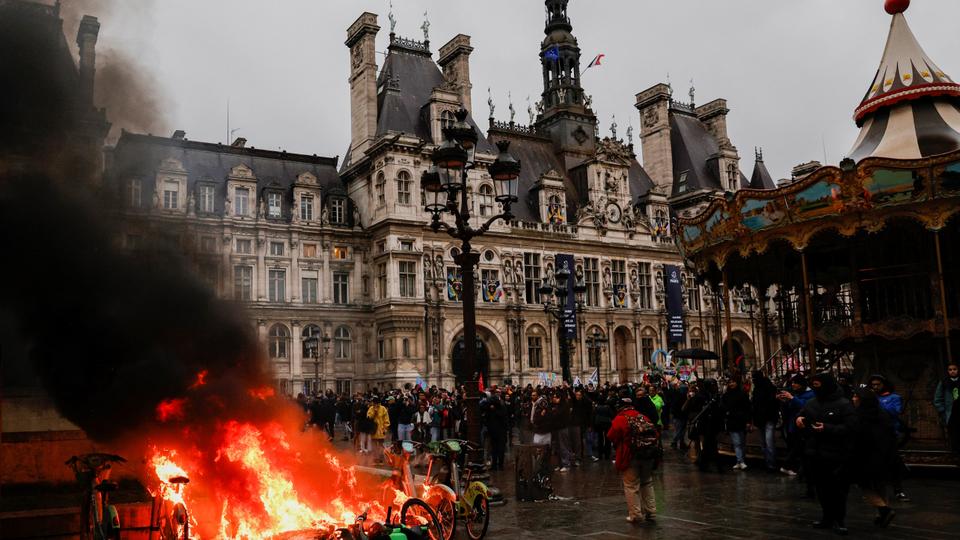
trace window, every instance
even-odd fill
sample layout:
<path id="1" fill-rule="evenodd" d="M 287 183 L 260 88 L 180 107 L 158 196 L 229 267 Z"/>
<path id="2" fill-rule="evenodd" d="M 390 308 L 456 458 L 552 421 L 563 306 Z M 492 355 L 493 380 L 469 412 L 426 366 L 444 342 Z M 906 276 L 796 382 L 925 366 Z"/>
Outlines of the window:
<path id="1" fill-rule="evenodd" d="M 696 312 L 701 310 L 701 297 L 699 285 L 697 285 L 696 280 L 692 277 L 688 277 L 686 281 L 687 303 L 688 310 Z"/>
<path id="2" fill-rule="evenodd" d="M 248 188 L 235 188 L 235 197 L 234 216 L 247 216 L 249 208 L 249 194 L 250 192 Z"/>
<path id="3" fill-rule="evenodd" d="M 386 356 L 386 345 L 382 330 L 378 331 L 377 349 L 378 359 L 383 360 Z"/>
<path id="4" fill-rule="evenodd" d="M 335 246 L 333 249 L 333 258 L 339 260 L 344 260 L 348 258 L 348 248 L 341 246 Z"/>
<path id="5" fill-rule="evenodd" d="M 407 338 L 402 338 L 402 356 L 405 358 L 410 358 L 411 354 L 410 347 L 410 340 Z"/>
<path id="6" fill-rule="evenodd" d="M 208 236 L 203 236 L 200 243 L 201 247 L 201 251 L 205 253 L 216 253 L 216 237 Z"/>
<path id="7" fill-rule="evenodd" d="M 441 112 L 440 120 L 441 130 L 445 130 L 451 128 L 455 124 L 456 120 L 455 114 L 449 110 L 445 110 Z"/>
<path id="8" fill-rule="evenodd" d="M 215 194 L 215 190 L 214 186 L 208 185 L 201 185 L 198 190 L 200 207 L 199 210 L 202 213 L 214 213 Z"/>
<path id="9" fill-rule="evenodd" d="M 603 349 L 601 345 L 597 343 L 593 343 L 595 344 L 588 345 L 588 367 L 595 368 L 599 368 L 601 364 L 601 361 Z"/>
<path id="10" fill-rule="evenodd" d="M 269 192 L 267 195 L 268 217 L 270 218 L 277 219 L 281 217 L 282 205 L 282 195 L 278 192 Z"/>
<path id="11" fill-rule="evenodd" d="M 277 323 L 276 325 L 272 326 L 269 332 L 269 353 L 271 358 L 277 359 L 286 358 L 287 356 L 287 346 L 289 339 L 289 332 L 285 326 Z"/>
<path id="12" fill-rule="evenodd" d="M 219 268 L 216 264 L 201 264 L 199 267 L 199 273 L 201 280 L 207 287 L 213 291 L 216 291 L 219 279 L 218 280 Z"/>
<path id="13" fill-rule="evenodd" d="M 499 280 L 499 274 L 498 270 L 489 270 L 485 269 L 481 271 L 481 294 L 483 302 L 491 303 L 495 303 L 499 302 L 502 295 L 502 289 Z"/>
<path id="14" fill-rule="evenodd" d="M 377 268 L 377 281 L 378 295 L 379 299 L 387 299 L 387 265 L 384 263 L 380 263 Z"/>
<path id="15" fill-rule="evenodd" d="M 234 271 L 234 299 L 241 301 L 248 301 L 252 300 L 252 281 L 253 268 L 250 266 L 235 266 Z"/>
<path id="16" fill-rule="evenodd" d="M 301 291 L 303 303 L 310 304 L 315 304 L 318 300 L 318 279 L 315 274 L 314 275 L 302 277 L 301 282 L 302 286 Z"/>
<path id="17" fill-rule="evenodd" d="M 586 286 L 586 302 L 588 306 L 598 307 L 600 304 L 600 281 L 599 260 L 595 258 L 588 258 L 584 260 L 584 278 Z"/>
<path id="18" fill-rule="evenodd" d="M 380 253 L 384 253 L 386 250 L 386 243 L 385 241 L 381 241 L 377 243 L 377 252 Z"/>
<path id="19" fill-rule="evenodd" d="M 346 200 L 342 198 L 333 198 L 331 201 L 331 208 L 330 217 L 331 223 L 341 225 L 346 223 Z"/>
<path id="20" fill-rule="evenodd" d="M 179 182 L 164 181 L 163 186 L 163 208 L 167 210 L 177 210 L 179 206 Z"/>
<path id="21" fill-rule="evenodd" d="M 554 195 L 549 198 L 547 212 L 547 221 L 552 224 L 562 224 L 565 220 L 565 212 L 564 207 L 559 196 Z"/>
<path id="22" fill-rule="evenodd" d="M 690 341 L 690 345 L 692 349 L 702 349 L 703 347 L 703 342 L 702 338 L 696 337 L 697 338 L 691 337 Z"/>
<path id="23" fill-rule="evenodd" d="M 410 252 L 414 251 L 414 242 L 410 240 L 403 240 L 401 241 L 400 242 L 400 250 L 402 251 L 406 251 Z"/>
<path id="24" fill-rule="evenodd" d="M 313 206 L 314 200 L 313 196 L 309 195 L 301 195 L 300 200 L 300 219 L 303 221 L 313 221 Z"/>
<path id="25" fill-rule="evenodd" d="M 131 179 L 128 186 L 129 206 L 132 208 L 142 208 L 142 181 L 139 179 Z"/>
<path id="26" fill-rule="evenodd" d="M 494 212 L 494 195 L 493 188 L 488 184 L 482 184 L 479 189 L 479 194 L 478 198 L 479 202 L 479 212 L 482 217 L 492 216 Z"/>
<path id="27" fill-rule="evenodd" d="M 543 354 L 542 338 L 538 336 L 528 336 L 527 341 L 528 348 L 529 368 L 543 368 Z"/>
<path id="28" fill-rule="evenodd" d="M 303 243 L 303 258 L 316 258 L 317 254 L 317 244 L 311 243 Z"/>
<path id="29" fill-rule="evenodd" d="M 270 242 L 270 256 L 284 256 L 284 250 L 285 246 L 283 242 Z"/>
<path id="30" fill-rule="evenodd" d="M 639 291 L 638 292 L 637 307 L 641 309 L 652 309 L 652 284 L 651 263 L 639 263 L 638 270 Z"/>
<path id="31" fill-rule="evenodd" d="M 641 359 L 645 362 L 652 362 L 652 358 L 654 353 L 654 338 L 650 337 L 642 337 L 641 340 Z"/>
<path id="32" fill-rule="evenodd" d="M 236 253 L 241 254 L 252 254 L 252 239 L 236 239 Z"/>
<path id="33" fill-rule="evenodd" d="M 348 396 L 352 394 L 352 384 L 350 379 L 337 379 L 335 384 L 336 388 L 336 393 L 339 395 L 344 395 Z"/>
<path id="34" fill-rule="evenodd" d="M 397 195 L 399 204 L 407 205 L 411 204 L 411 197 L 412 183 L 410 173 L 406 171 L 399 171 L 396 182 L 397 184 Z"/>
<path id="35" fill-rule="evenodd" d="M 728 187 L 729 191 L 737 191 L 739 186 L 739 176 L 736 164 L 731 163 L 727 167 Z"/>
<path id="36" fill-rule="evenodd" d="M 378 206 L 383 206 L 385 203 L 385 184 L 386 182 L 384 173 L 380 172 L 377 177 L 375 186 L 377 202 Z"/>
<path id="37" fill-rule="evenodd" d="M 677 185 L 677 189 L 678 193 L 684 193 L 688 190 L 687 180 L 689 171 L 684 171 L 680 173 L 679 179 Z"/>
<path id="38" fill-rule="evenodd" d="M 349 273 L 341 272 L 337 272 L 333 274 L 333 300 L 335 304 L 347 304 L 349 300 L 348 296 L 349 286 Z"/>
<path id="39" fill-rule="evenodd" d="M 541 283 L 541 278 L 540 255 L 533 253 L 524 253 L 524 270 L 526 299 L 528 304 L 537 304 L 541 303 L 539 290 Z"/>
<path id="40" fill-rule="evenodd" d="M 416 296 L 416 263 L 411 261 L 399 261 L 399 284 L 400 296 L 404 298 L 412 298 Z"/>
<path id="41" fill-rule="evenodd" d="M 351 356 L 351 335 L 349 330 L 346 326 L 341 326 L 335 331 L 334 340 L 334 351 L 336 359 L 349 359 Z"/>
<path id="42" fill-rule="evenodd" d="M 271 302 L 285 302 L 285 277 L 286 273 L 284 269 L 270 269 L 268 273 L 268 300 Z"/>
<path id="43" fill-rule="evenodd" d="M 626 283 L 626 268 L 624 260 L 611 260 L 612 282 L 615 285 L 621 285 Z"/>

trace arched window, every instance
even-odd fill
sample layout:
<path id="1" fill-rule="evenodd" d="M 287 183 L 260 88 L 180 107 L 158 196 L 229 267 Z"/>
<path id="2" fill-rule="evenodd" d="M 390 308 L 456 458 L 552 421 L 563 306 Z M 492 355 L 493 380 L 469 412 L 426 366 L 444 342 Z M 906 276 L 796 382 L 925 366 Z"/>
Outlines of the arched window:
<path id="1" fill-rule="evenodd" d="M 485 217 L 492 216 L 494 211 L 494 205 L 495 197 L 493 188 L 488 184 L 482 184 L 479 189 L 479 208 L 480 216 Z"/>
<path id="2" fill-rule="evenodd" d="M 404 170 L 398 172 L 396 181 L 397 187 L 397 200 L 399 204 L 407 205 L 411 204 L 412 182 L 410 173 Z"/>
<path id="3" fill-rule="evenodd" d="M 456 121 L 455 115 L 451 110 L 445 110 L 441 112 L 440 123 L 442 129 L 447 129 L 453 126 Z"/>
<path id="4" fill-rule="evenodd" d="M 386 179 L 384 173 L 380 172 L 377 176 L 375 185 L 376 195 L 378 206 L 383 206 L 385 203 L 385 187 Z"/>
<path id="5" fill-rule="evenodd" d="M 319 350 L 312 348 L 319 346 L 319 341 L 314 344 L 308 338 L 315 337 L 319 340 L 321 337 L 321 331 L 319 327 L 311 324 L 304 327 L 302 331 L 302 358 L 313 358 L 315 354 L 319 355 Z"/>
<path id="6" fill-rule="evenodd" d="M 410 358 L 411 354 L 410 347 L 410 340 L 407 338 L 402 338 L 402 354 L 404 358 Z"/>
<path id="7" fill-rule="evenodd" d="M 351 337 L 350 330 L 344 326 L 340 326 L 335 332 L 334 338 L 335 354 L 335 359 L 349 359 L 351 356 Z"/>
<path id="8" fill-rule="evenodd" d="M 277 324 L 272 326 L 269 332 L 269 351 L 270 357 L 276 359 L 287 358 L 287 346 L 290 336 L 289 330 L 283 324 Z"/>

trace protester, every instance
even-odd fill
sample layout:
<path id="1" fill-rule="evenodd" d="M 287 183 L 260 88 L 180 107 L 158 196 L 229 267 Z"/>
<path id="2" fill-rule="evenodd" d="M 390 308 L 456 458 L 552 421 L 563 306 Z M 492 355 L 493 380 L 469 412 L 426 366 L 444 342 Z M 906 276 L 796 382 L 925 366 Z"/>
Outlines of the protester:
<path id="1" fill-rule="evenodd" d="M 641 415 L 634 407 L 629 391 L 624 391 L 619 402 L 619 410 L 606 436 L 616 445 L 616 468 L 621 474 L 628 510 L 627 521 L 633 523 L 643 520 L 654 521 L 656 517 L 656 505 L 653 478 L 656 456 L 642 451 L 648 447 L 641 447 L 637 439 L 641 435 L 636 432 L 641 430 L 646 433 L 653 432 L 653 445 L 657 445 L 659 435 L 651 418 Z M 636 425 L 643 425 L 646 429 L 641 428 Z"/>
<path id="2" fill-rule="evenodd" d="M 734 470 L 746 470 L 745 455 L 746 433 L 751 413 L 751 409 L 749 397 L 746 392 L 742 389 L 738 375 L 728 381 L 726 390 L 721 398 L 721 406 L 724 416 L 725 428 L 730 437 L 736 460 Z"/>
<path id="3" fill-rule="evenodd" d="M 485 408 L 485 415 L 487 431 L 491 445 L 491 466 L 492 470 L 503 470 L 505 457 L 506 445 L 508 417 L 507 410 L 500 398 L 499 392 L 494 392 L 492 396 L 486 401 Z"/>
<path id="4" fill-rule="evenodd" d="M 869 389 L 863 388 L 855 391 L 852 401 L 856 409 L 857 419 L 854 466 L 853 473 L 856 481 L 863 491 L 864 499 L 878 510 L 878 515 L 874 522 L 881 527 L 887 527 L 895 515 L 886 498 L 886 490 L 895 469 L 898 465 L 896 455 L 896 443 L 893 433 L 890 419 L 882 411 L 876 394 Z"/>
<path id="5" fill-rule="evenodd" d="M 607 395 L 602 393 L 598 395 L 598 402 L 594 411 L 593 427 L 596 437 L 596 449 L 593 461 L 607 460 L 611 460 L 611 442 L 606 435 L 612 424 L 614 417 L 614 409 Z"/>
<path id="6" fill-rule="evenodd" d="M 373 421 L 373 430 L 370 436 L 373 442 L 373 446 L 379 451 L 384 446 L 384 442 L 391 424 L 387 408 L 383 406 L 379 399 L 375 398 L 367 412 L 367 418 Z M 381 458 L 378 455 L 378 460 Z"/>
<path id="7" fill-rule="evenodd" d="M 946 432 L 951 450 L 956 454 L 960 454 L 960 409 L 960 367 L 955 363 L 951 363 L 947 368 L 946 377 L 939 381 L 934 394 L 933 403 L 940 416 L 941 423 Z"/>
<path id="8" fill-rule="evenodd" d="M 723 430 L 724 416 L 720 403 L 718 382 L 714 379 L 706 379 L 697 393 L 687 401 L 689 414 L 696 413 L 691 420 L 690 437 L 699 441 L 700 450 L 697 460 L 698 467 L 702 471 L 706 471 L 711 464 L 716 467 L 717 472 L 723 471 L 719 458 L 717 436 Z"/>
<path id="9" fill-rule="evenodd" d="M 684 381 L 675 381 L 670 387 L 667 393 L 667 407 L 670 412 L 673 419 L 674 435 L 670 445 L 672 449 L 686 450 L 686 444 L 685 440 L 688 416 L 684 408 L 687 399 L 688 391 L 688 387 Z"/>
<path id="10" fill-rule="evenodd" d="M 901 396 L 895 392 L 894 386 L 885 376 L 877 374 L 871 376 L 869 380 L 869 386 L 877 395 L 881 409 L 889 415 L 895 437 L 899 445 L 903 443 L 908 436 L 908 431 L 901 417 L 903 410 L 903 401 Z M 898 466 L 895 468 L 892 480 L 896 500 L 903 502 L 909 502 L 909 497 L 903 492 L 902 482 L 904 474 L 906 468 L 898 453 L 896 457 Z"/>
<path id="11" fill-rule="evenodd" d="M 776 456 L 775 431 L 780 415 L 780 406 L 777 400 L 777 388 L 760 370 L 754 370 L 752 374 L 752 383 L 753 381 L 751 404 L 752 420 L 753 424 L 760 433 L 760 441 L 764 456 L 765 465 L 768 472 L 774 472 L 778 471 Z"/>
<path id="12" fill-rule="evenodd" d="M 847 498 L 850 482 L 850 463 L 854 453 L 856 421 L 856 414 L 850 401 L 845 398 L 833 375 L 827 373 L 815 375 L 811 384 L 815 397 L 806 403 L 794 422 L 805 436 L 805 453 L 809 461 L 809 470 L 822 511 L 821 519 L 813 523 L 814 528 L 833 529 L 837 534 L 846 535 L 848 531 L 845 524 Z"/>

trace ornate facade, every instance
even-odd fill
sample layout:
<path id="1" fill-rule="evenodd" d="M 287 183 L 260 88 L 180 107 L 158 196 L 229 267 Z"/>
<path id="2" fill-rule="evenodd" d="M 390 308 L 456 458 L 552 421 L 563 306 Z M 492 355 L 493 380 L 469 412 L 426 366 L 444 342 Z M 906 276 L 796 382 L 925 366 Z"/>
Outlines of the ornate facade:
<path id="1" fill-rule="evenodd" d="M 280 388 L 290 393 L 317 386 L 339 390 L 398 386 L 418 380 L 449 387 L 454 383 L 462 330 L 460 297 L 478 294 L 477 325 L 488 382 L 538 383 L 547 374 L 560 374 L 560 327 L 544 310 L 539 285 L 551 280 L 559 256 L 573 256 L 574 271 L 588 286 L 571 355 L 572 375 L 586 381 L 597 369 L 601 380 L 630 380 L 649 367 L 655 350 L 693 347 L 721 350 L 717 295 L 703 290 L 684 269 L 685 340 L 668 344 L 664 275 L 664 265 L 684 266 L 670 224 L 674 210 L 750 185 L 739 169 L 739 157 L 726 135 L 726 103 L 720 100 L 699 108 L 674 102 L 666 84 L 638 96 L 645 160 L 638 162 L 631 128 L 626 139 L 600 135 L 591 99 L 580 82 L 580 51 L 564 0 L 547 0 L 545 36 L 540 49 L 544 86 L 529 126 L 515 123 L 512 103 L 510 122 L 496 121 L 492 99 L 486 133 L 477 148 L 477 164 L 468 177 L 477 223 L 499 212 L 487 167 L 496 157 L 494 142 L 511 141 L 510 151 L 521 162 L 520 197 L 511 223 L 498 223 L 474 244 L 480 256 L 476 291 L 462 291 L 454 241 L 430 230 L 419 180 L 455 111 L 464 106 L 473 116 L 469 59 L 472 50 L 470 36 L 456 35 L 433 56 L 425 24 L 423 42 L 397 36 L 392 17 L 388 51 L 382 67 L 377 65 L 376 38 L 380 30 L 376 14 L 364 13 L 347 30 L 352 139 L 343 160 L 250 149 L 242 139 L 229 146 L 188 141 L 180 131 L 172 139 L 124 133 L 114 151 L 108 177 L 135 217 L 122 240 L 135 249 L 143 228 L 154 229 L 196 252 L 200 274 L 220 295 L 246 304 L 275 368 Z M 736 349 L 751 361 L 770 352 L 768 346 L 756 345 L 759 322 L 734 300 Z M 764 183 L 770 176 L 754 173 L 754 182 Z M 729 171 L 736 184 L 719 181 Z M 320 336 L 317 349 L 305 337 Z M 674 175 L 674 163 L 688 167 Z"/>

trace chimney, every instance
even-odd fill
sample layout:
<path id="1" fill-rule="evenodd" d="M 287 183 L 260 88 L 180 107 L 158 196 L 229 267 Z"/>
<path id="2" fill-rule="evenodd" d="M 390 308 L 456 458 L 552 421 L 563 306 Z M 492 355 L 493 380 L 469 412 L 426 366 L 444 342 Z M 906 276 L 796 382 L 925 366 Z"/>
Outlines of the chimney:
<path id="1" fill-rule="evenodd" d="M 640 134 L 644 169 L 651 177 L 656 185 L 667 193 L 671 193 L 673 188 L 674 176 L 669 110 L 672 99 L 672 90 L 668 84 L 658 84 L 636 95 L 636 107 L 640 114 L 641 133 Z"/>
<path id="2" fill-rule="evenodd" d="M 100 25 L 96 17 L 84 15 L 80 23 L 77 36 L 77 44 L 79 48 L 79 69 L 81 102 L 94 108 L 94 90 L 96 55 L 96 46 Z"/>
<path id="3" fill-rule="evenodd" d="M 351 125 L 351 153 L 354 157 L 349 161 L 354 164 L 361 159 L 365 151 L 370 147 L 376 134 L 378 116 L 376 46 L 375 40 L 380 28 L 377 24 L 377 15 L 365 11 L 349 28 L 345 44 L 350 51 Z"/>
<path id="4" fill-rule="evenodd" d="M 729 112 L 726 100 L 722 99 L 717 99 L 697 108 L 696 107 L 695 112 L 699 120 L 704 123 L 709 133 L 715 137 L 719 145 L 723 149 L 732 146 L 729 138 L 726 119 Z"/>
<path id="5" fill-rule="evenodd" d="M 813 161 L 803 163 L 796 166 L 792 169 L 792 180 L 796 181 L 806 177 L 822 167 L 822 164 L 818 161 Z"/>
<path id="6" fill-rule="evenodd" d="M 463 107 L 472 114 L 472 84 L 470 78 L 469 58 L 474 49 L 471 45 L 471 37 L 460 33 L 439 49 L 438 64 L 443 70 L 446 80 L 457 87 Z"/>
<path id="7" fill-rule="evenodd" d="M 238 137 L 231 145 L 232 147 L 237 148 L 245 148 L 248 140 L 242 137 Z"/>

